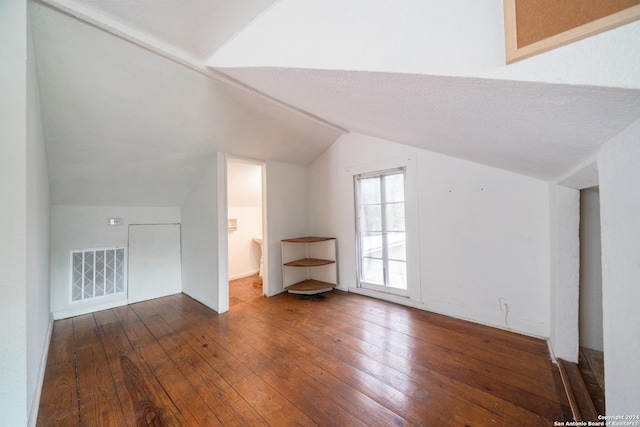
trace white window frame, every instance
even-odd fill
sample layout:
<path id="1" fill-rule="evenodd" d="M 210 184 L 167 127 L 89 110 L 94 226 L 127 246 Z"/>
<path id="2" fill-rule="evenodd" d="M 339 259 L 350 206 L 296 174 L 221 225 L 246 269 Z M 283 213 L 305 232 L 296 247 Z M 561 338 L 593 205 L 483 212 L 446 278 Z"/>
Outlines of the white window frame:
<path id="1" fill-rule="evenodd" d="M 359 181 L 370 178 L 381 178 L 387 176 L 397 175 L 401 174 L 403 177 L 403 199 L 402 203 L 406 206 L 406 168 L 403 167 L 386 170 L 354 175 L 354 191 L 356 207 L 356 246 L 358 266 L 357 270 L 358 276 L 358 286 L 384 292 L 392 293 L 397 295 L 408 296 L 408 281 L 407 284 L 407 289 L 403 289 L 395 287 L 389 285 L 390 281 L 390 274 L 388 248 L 388 234 L 385 207 L 387 203 L 385 196 L 384 178 L 381 181 L 380 195 L 381 215 L 381 226 L 383 274 L 383 285 L 363 281 L 363 266 L 365 255 L 361 246 L 362 238 L 361 234 L 360 213 L 360 188 Z M 406 218 L 405 220 L 404 229 L 405 243 L 407 234 L 406 229 Z M 405 255 L 405 275 L 407 261 Z"/>
<path id="2" fill-rule="evenodd" d="M 354 166 L 345 169 L 346 175 L 350 181 L 352 192 L 351 196 L 354 208 L 353 214 L 354 246 L 354 259 L 356 269 L 355 288 L 351 288 L 352 291 L 388 300 L 407 299 L 415 303 L 422 303 L 420 268 L 420 237 L 418 203 L 418 185 L 416 157 L 403 157 Z M 363 286 L 359 279 L 359 269 L 360 257 L 358 245 L 358 232 L 356 220 L 358 204 L 356 190 L 355 177 L 359 175 L 372 174 L 379 172 L 403 168 L 405 172 L 405 222 L 406 248 L 407 291 L 399 293 L 393 288 L 382 286 Z"/>
<path id="3" fill-rule="evenodd" d="M 89 302 L 106 300 L 116 298 L 126 297 L 128 290 L 128 276 L 127 271 L 128 265 L 128 259 L 127 248 L 118 246 L 119 247 L 108 247 L 92 248 L 74 249 L 70 251 L 69 266 L 70 266 L 69 283 L 69 302 L 72 304 L 80 304 Z M 96 261 L 95 253 L 102 251 L 117 251 L 119 250 L 123 250 L 122 270 L 123 290 L 118 292 L 114 282 L 114 292 L 107 294 L 105 289 L 104 294 L 99 296 L 95 296 L 95 287 L 96 283 L 95 278 L 95 259 Z M 83 254 L 93 252 L 94 267 L 93 280 L 93 297 L 85 298 L 83 293 L 82 298 L 75 300 L 73 298 L 74 270 L 74 254 L 81 253 Z M 83 264 L 83 289 L 84 287 L 84 262 Z"/>

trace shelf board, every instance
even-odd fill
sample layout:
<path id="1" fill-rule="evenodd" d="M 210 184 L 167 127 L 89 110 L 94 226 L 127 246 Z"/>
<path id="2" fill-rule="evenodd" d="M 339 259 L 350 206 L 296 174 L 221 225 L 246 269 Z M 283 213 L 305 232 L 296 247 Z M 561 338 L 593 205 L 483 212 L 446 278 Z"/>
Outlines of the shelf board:
<path id="1" fill-rule="evenodd" d="M 288 239 L 283 239 L 282 242 L 301 243 L 309 243 L 320 242 L 324 241 L 335 240 L 335 238 L 331 237 L 316 237 L 310 236 L 312 237 L 304 237 Z"/>
<path id="2" fill-rule="evenodd" d="M 286 287 L 286 289 L 289 293 L 300 294 L 305 294 L 309 295 L 324 292 L 330 291 L 336 286 L 333 284 L 316 280 L 306 280 Z"/>
<path id="3" fill-rule="evenodd" d="M 298 267 L 310 267 L 327 265 L 335 263 L 337 261 L 331 260 L 320 259 L 314 258 L 305 258 L 285 263 L 284 264 L 285 266 Z"/>

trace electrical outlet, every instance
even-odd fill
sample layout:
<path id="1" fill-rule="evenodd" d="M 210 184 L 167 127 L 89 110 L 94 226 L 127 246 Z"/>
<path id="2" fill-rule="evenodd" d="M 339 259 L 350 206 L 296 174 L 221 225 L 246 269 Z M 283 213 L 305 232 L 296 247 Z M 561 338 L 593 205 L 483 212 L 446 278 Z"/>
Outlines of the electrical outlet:
<path id="1" fill-rule="evenodd" d="M 508 307 L 509 301 L 508 299 L 504 297 L 500 297 L 499 299 L 500 309 L 502 311 L 508 311 Z"/>

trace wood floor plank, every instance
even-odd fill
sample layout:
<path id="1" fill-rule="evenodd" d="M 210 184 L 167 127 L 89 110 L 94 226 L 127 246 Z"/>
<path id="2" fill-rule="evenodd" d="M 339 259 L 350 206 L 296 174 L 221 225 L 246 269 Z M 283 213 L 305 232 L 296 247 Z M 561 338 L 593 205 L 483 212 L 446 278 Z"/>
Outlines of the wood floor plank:
<path id="1" fill-rule="evenodd" d="M 453 393 L 440 394 L 432 392 L 429 396 L 429 403 L 434 405 L 438 408 L 456 404 L 459 395 L 464 395 L 465 385 L 451 380 L 445 376 L 426 370 L 421 371 L 421 375 L 426 381 L 416 381 L 407 374 L 416 371 L 419 367 L 411 365 L 409 361 L 398 358 L 394 362 L 392 355 L 383 355 L 378 361 L 374 356 L 370 359 L 364 359 L 358 355 L 372 356 L 368 353 L 370 346 L 365 345 L 361 348 L 357 348 L 357 344 L 351 345 L 348 338 L 344 336 L 337 339 L 327 336 L 325 341 L 329 347 L 334 346 L 334 340 L 340 345 L 329 351 L 334 354 L 341 354 L 340 351 L 346 346 L 354 350 L 355 355 L 344 353 L 345 362 L 353 366 L 358 366 L 373 377 L 380 378 L 386 377 L 388 384 L 407 396 L 408 400 L 415 399 L 414 405 L 419 407 L 424 404 L 420 398 L 424 395 L 424 391 L 429 385 L 437 390 L 443 388 L 445 383 Z M 467 405 L 466 413 L 475 412 L 469 415 L 476 418 L 481 416 L 485 419 L 500 418 L 501 416 L 495 414 L 495 409 L 498 404 L 506 408 L 514 410 L 516 414 L 509 412 L 509 420 L 529 420 L 529 425 L 547 424 L 548 420 L 541 419 L 537 414 L 521 410 L 517 407 L 506 402 L 495 399 L 479 399 L 487 392 L 477 390 L 472 393 L 474 400 Z M 322 336 L 322 326 L 314 326 L 310 321 L 305 323 L 305 329 L 309 329 L 313 335 Z M 408 366 L 407 372 L 401 372 L 397 369 Z M 431 412 L 432 417 L 439 414 Z M 357 365 L 361 361 L 366 361 L 361 365 Z M 428 413 L 430 408 L 423 409 Z M 322 347 L 325 344 L 318 344 Z M 310 336 L 310 340 L 314 338 Z"/>
<path id="2" fill-rule="evenodd" d="M 384 349 L 413 362 L 419 363 L 429 369 L 436 369 L 441 372 L 449 371 L 447 375 L 454 375 L 453 371 L 470 375 L 475 379 L 482 378 L 484 383 L 483 388 L 488 387 L 494 389 L 509 387 L 517 387 L 524 383 L 528 384 L 527 393 L 532 393 L 545 399 L 555 400 L 556 396 L 551 387 L 551 379 L 541 382 L 539 377 L 533 381 L 517 372 L 510 371 L 499 366 L 487 363 L 481 358 L 476 358 L 477 362 L 473 364 L 469 364 L 469 358 L 474 355 L 456 351 L 414 338 L 387 328 L 348 315 L 346 310 L 338 310 L 334 313 L 327 313 L 325 309 L 315 313 L 312 306 L 309 313 L 320 322 L 325 321 L 331 324 L 334 329 Z M 467 369 L 471 365 L 475 370 Z"/>
<path id="3" fill-rule="evenodd" d="M 331 348 L 321 350 L 315 349 L 309 356 L 314 358 L 320 364 L 334 363 L 329 369 L 340 370 L 342 378 L 349 378 L 353 385 L 365 393 L 373 393 L 372 398 L 385 402 L 385 405 L 397 405 L 399 401 L 403 405 L 395 409 L 401 413 L 406 413 L 408 420 L 417 424 L 422 424 L 422 420 L 430 419 L 432 423 L 440 419 L 443 413 L 448 413 L 447 405 L 453 397 L 441 394 L 437 391 L 432 392 L 429 399 L 414 399 L 413 394 L 423 397 L 424 393 L 420 390 L 415 393 L 407 393 L 406 389 L 409 385 L 414 386 L 411 380 L 396 372 L 392 368 L 361 357 L 353 352 L 346 352 L 342 354 L 343 360 L 338 359 L 334 356 L 345 349 Z M 402 378 L 396 383 L 386 381 L 380 371 L 384 371 L 388 374 L 393 372 Z M 477 411 L 482 412 L 482 408 L 474 407 L 470 404 L 466 413 Z M 261 331 L 256 330 L 257 335 L 268 336 Z M 278 325 L 280 329 L 284 330 L 285 325 Z M 485 412 L 485 418 L 491 415 Z M 374 367 L 379 371 L 371 371 Z M 307 345 L 314 339 L 310 338 Z M 355 370 L 354 366 L 360 368 Z M 306 328 L 310 324 L 305 324 Z"/>
<path id="4" fill-rule="evenodd" d="M 598 414 L 605 415 L 605 410 L 604 377 L 604 361 L 602 352 L 586 348 L 580 347 L 578 367 L 589 392 L 592 401 Z"/>
<path id="5" fill-rule="evenodd" d="M 351 404 L 355 404 L 355 411 L 366 418 L 372 420 L 372 426 L 378 422 L 388 420 L 385 425 L 403 425 L 404 421 L 383 407 L 374 402 L 363 395 L 356 393 L 358 397 L 346 400 Z M 199 314 L 203 315 L 204 319 L 192 318 L 191 324 L 198 325 L 202 324 L 208 320 L 220 320 L 223 316 L 216 317 L 212 319 L 209 316 L 210 311 L 206 309 Z M 336 382 L 329 389 L 334 393 L 340 393 L 345 391 L 345 387 L 344 383 Z M 212 348 L 211 341 L 215 338 L 219 339 L 214 332 L 212 336 L 206 337 L 202 335 L 202 339 L 208 341 L 207 350 Z M 197 303 L 190 309 L 184 311 L 194 317 L 200 307 Z M 198 329 L 197 334 L 207 334 L 213 331 Z M 163 313 L 171 313 L 171 308 L 175 306 L 168 307 Z M 327 371 L 316 370 L 321 377 Z M 249 357 L 253 357 L 251 352 L 245 352 Z M 328 375 L 321 378 L 328 379 L 333 376 Z M 343 394 L 342 397 L 352 397 L 347 394 Z M 179 321 L 179 318 L 171 322 Z M 375 418 L 369 418 L 372 414 Z M 214 346 L 219 345 L 214 342 Z M 240 353 L 245 353 L 241 349 Z M 355 392 L 352 388 L 351 391 Z"/>
<path id="6" fill-rule="evenodd" d="M 305 411 L 314 421 L 325 424 L 329 418 L 331 424 L 346 425 L 374 425 L 383 421 L 389 425 L 409 425 L 405 421 L 385 408 L 358 393 L 356 399 L 343 400 L 347 395 L 344 391 L 348 386 L 314 365 L 306 364 L 307 371 L 300 367 L 306 361 L 295 352 L 296 343 L 292 339 L 281 334 L 272 334 L 269 339 L 265 340 L 254 334 L 244 334 L 245 329 L 250 331 L 250 326 L 235 319 L 230 321 L 230 332 L 237 342 L 226 341 L 224 346 L 232 346 L 238 349 L 238 354 L 244 364 L 255 372 L 264 372 L 264 380 L 279 391 L 290 401 Z M 170 307 L 166 307 L 162 314 L 170 313 Z M 324 386 L 326 381 L 331 382 L 331 387 Z M 273 359 L 272 354 L 279 354 L 278 358 Z"/>
<path id="7" fill-rule="evenodd" d="M 55 323 L 37 425 L 138 425 L 220 425 L 231 426 L 330 425 L 371 426 L 382 425 L 467 426 L 553 425 L 553 421 L 567 420 L 566 397 L 558 392 L 554 370 L 544 341 L 370 298 L 336 291 L 326 293 L 324 300 L 302 300 L 293 294 L 264 298 L 249 279 L 239 288 L 230 312 L 219 315 L 186 295 L 180 294 Z"/>
<path id="8" fill-rule="evenodd" d="M 423 310 L 418 310 L 411 317 L 428 325 L 438 326 L 448 330 L 461 332 L 471 337 L 482 337 L 483 341 L 485 340 L 506 345 L 511 348 L 516 348 L 530 353 L 547 354 L 548 350 L 546 343 L 542 340 L 468 321 L 466 321 Z M 378 304 L 362 303 L 370 298 L 359 294 L 356 298 L 338 301 L 340 305 L 354 307 L 362 309 L 364 304 L 367 311 L 384 315 L 390 312 L 395 313 L 402 317 L 404 307 L 400 306 L 395 307 L 387 305 L 387 302 L 381 300 Z"/>
<path id="9" fill-rule="evenodd" d="M 157 426 L 180 425 L 186 426 L 195 425 L 197 421 L 190 413 L 180 411 L 154 374 L 151 368 L 140 359 L 132 346 L 113 311 L 109 310 L 95 314 L 99 337 L 104 346 L 119 394 L 125 395 L 120 400 L 126 400 L 133 408 L 135 415 L 135 425 L 140 426 Z"/>
<path id="10" fill-rule="evenodd" d="M 73 320 L 65 319 L 54 323 L 41 395 L 53 397 L 49 399 L 41 399 L 39 407 L 37 425 L 77 426 L 79 422 L 79 413 L 77 397 L 75 370 L 75 358 L 73 332 Z"/>
<path id="11" fill-rule="evenodd" d="M 283 425 L 314 425 L 311 415 L 301 411 L 283 394 L 282 382 L 278 382 L 275 388 L 268 379 L 274 380 L 273 376 L 255 375 L 255 371 L 242 360 L 238 359 L 241 365 L 252 371 L 251 375 L 242 377 L 239 382 L 232 383 L 235 388 L 245 399 L 263 410 L 260 414 L 273 425 L 283 423 Z M 237 346 L 244 344 L 239 341 L 224 341 L 224 347 L 231 350 L 234 358 L 243 353 L 248 353 L 246 348 L 237 349 Z M 218 342 L 219 338 L 209 330 L 200 330 L 196 332 L 205 339 Z M 290 393 L 290 389 L 296 385 L 288 382 L 284 389 L 284 393 Z M 310 411 L 315 409 L 306 403 L 306 409 Z M 162 314 L 166 315 L 170 310 L 161 310 Z M 252 385 L 253 391 L 248 387 Z M 269 402 L 268 406 L 263 404 Z"/>
<path id="12" fill-rule="evenodd" d="M 214 413 L 191 386 L 180 370 L 167 354 L 158 341 L 161 337 L 155 337 L 149 330 L 133 309 L 135 305 L 124 308 L 116 309 L 113 311 L 121 324 L 125 334 L 141 361 L 151 367 L 155 376 L 171 399 L 183 412 L 188 412 L 196 421 L 200 425 L 218 426 L 222 425 Z"/>
<path id="13" fill-rule="evenodd" d="M 47 359 L 47 363 L 54 365 L 60 363 L 75 363 L 75 358 L 73 320 L 71 319 L 63 319 L 54 322 L 50 344 L 50 350 Z"/>
<path id="14" fill-rule="evenodd" d="M 548 391 L 553 388 L 552 378 L 548 376 L 541 378 L 539 374 L 534 381 L 520 373 L 489 363 L 485 360 L 486 356 L 484 352 L 477 355 L 470 351 L 463 351 L 460 347 L 455 350 L 400 333 L 381 326 L 368 323 L 366 329 L 356 321 L 351 319 L 337 327 L 363 340 L 365 332 L 367 342 L 373 342 L 377 340 L 379 346 L 399 355 L 418 362 L 429 368 L 437 368 L 440 372 L 448 365 L 450 369 L 464 369 L 468 366 L 472 366 L 475 371 L 486 380 L 492 380 L 512 386 L 528 382 L 530 386 L 528 391 L 541 397 L 554 400 L 556 396 Z M 541 358 L 539 368 L 548 368 L 545 358 Z M 475 363 L 469 364 L 469 358 L 475 358 Z M 466 344 L 467 340 L 462 337 L 458 337 Z M 451 340 L 457 336 L 450 336 Z"/>
<path id="15" fill-rule="evenodd" d="M 119 400 L 102 344 L 97 338 L 96 325 L 93 314 L 73 318 L 75 347 L 76 347 L 78 392 L 81 424 L 95 426 L 118 426 L 130 424 L 133 416 L 130 408 L 123 408 Z"/>
<path id="16" fill-rule="evenodd" d="M 497 343 L 493 341 L 467 334 L 461 334 L 453 330 L 430 324 L 420 319 L 419 312 L 416 318 L 407 316 L 405 311 L 396 312 L 393 306 L 390 313 L 379 309 L 368 309 L 355 312 L 356 316 L 374 324 L 399 332 L 420 340 L 428 342 L 466 354 L 476 354 L 487 362 L 515 373 L 519 373 L 533 379 L 539 379 L 539 368 L 544 368 L 545 360 L 541 360 L 531 353 Z M 552 380 L 550 376 L 544 379 L 550 384 Z"/>
<path id="17" fill-rule="evenodd" d="M 236 391 L 214 370 L 206 362 L 180 335 L 154 308 L 156 302 L 149 302 L 143 306 L 139 305 L 134 308 L 151 332 L 156 336 L 161 336 L 160 343 L 198 394 L 215 414 L 223 425 L 239 425 L 258 424 L 262 423 L 261 417 L 247 405 L 243 405 L 243 401 Z"/>

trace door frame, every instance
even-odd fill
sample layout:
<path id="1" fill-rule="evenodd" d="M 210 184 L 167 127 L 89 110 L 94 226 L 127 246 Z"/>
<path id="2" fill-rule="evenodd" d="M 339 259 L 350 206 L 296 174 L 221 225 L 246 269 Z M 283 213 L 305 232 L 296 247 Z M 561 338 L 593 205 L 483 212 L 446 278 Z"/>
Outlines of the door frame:
<path id="1" fill-rule="evenodd" d="M 218 226 L 219 236 L 219 247 L 220 265 L 225 267 L 219 269 L 220 273 L 218 278 L 219 314 L 229 310 L 229 277 L 228 266 L 229 262 L 228 239 L 228 179 L 227 166 L 229 161 L 243 162 L 260 166 L 262 170 L 261 178 L 262 190 L 262 236 L 263 240 L 262 247 L 263 269 L 263 293 L 266 297 L 272 295 L 270 287 L 269 274 L 268 227 L 267 198 L 267 164 L 265 160 L 262 160 L 227 154 L 225 154 L 218 165 L 219 174 L 218 179 L 219 186 L 218 191 L 218 215 L 220 219 Z"/>

